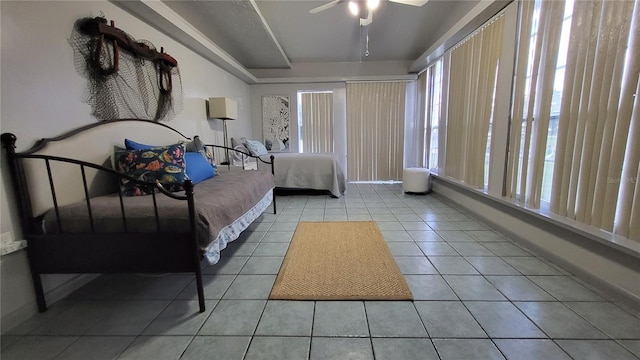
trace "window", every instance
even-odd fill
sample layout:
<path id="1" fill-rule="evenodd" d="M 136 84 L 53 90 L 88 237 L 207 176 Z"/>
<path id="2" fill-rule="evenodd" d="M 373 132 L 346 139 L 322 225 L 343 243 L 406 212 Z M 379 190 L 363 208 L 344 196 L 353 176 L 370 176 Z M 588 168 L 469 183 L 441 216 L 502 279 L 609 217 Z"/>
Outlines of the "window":
<path id="1" fill-rule="evenodd" d="M 443 59 L 439 59 L 436 63 L 429 67 L 427 71 L 427 100 L 426 104 L 427 108 L 426 112 L 428 121 L 427 121 L 424 133 L 425 139 L 425 144 L 428 144 L 429 150 L 425 155 L 425 163 L 430 169 L 438 169 L 438 149 L 439 125 L 441 116 L 442 90 Z M 428 126 L 430 131 L 426 131 Z M 428 139 L 425 138 L 429 135 Z"/>
<path id="2" fill-rule="evenodd" d="M 638 78 L 640 37 L 631 35 L 640 32 L 640 6 L 637 1 L 606 1 L 602 2 L 562 1 L 541 1 L 521 3 L 519 46 L 513 96 L 512 119 L 524 119 L 512 121 L 506 189 L 506 195 L 534 208 L 547 207 L 555 214 L 628 238 L 640 241 L 640 203 L 637 179 L 640 160 L 640 112 L 634 95 L 638 92 Z"/>
<path id="3" fill-rule="evenodd" d="M 511 155 L 518 154 L 518 159 L 510 159 L 509 187 L 508 196 L 539 209 L 541 201 L 547 208 L 550 201 L 560 107 L 572 15 L 573 0 L 566 2 L 557 2 L 553 7 L 540 0 L 522 6 L 521 15 L 521 31 L 517 66 L 526 68 L 525 76 L 517 77 L 514 89 L 514 106 L 512 110 L 512 118 L 522 120 L 512 123 Z M 514 140 L 513 135 L 519 137 Z"/>
<path id="4" fill-rule="evenodd" d="M 564 87 L 565 70 L 567 58 L 567 52 L 569 45 L 569 37 L 571 26 L 573 7 L 573 0 L 566 1 L 563 21 L 557 60 L 554 81 L 547 138 L 545 150 L 545 162 L 542 182 L 541 199 L 547 206 L 550 201 L 555 160 L 555 150 L 557 145 L 558 123 L 560 111 L 561 97 Z"/>
<path id="5" fill-rule="evenodd" d="M 329 153 L 334 151 L 334 144 L 333 135 L 334 129 L 333 106 L 333 93 L 330 91 L 310 92 L 300 91 L 298 94 L 298 104 L 299 151 L 302 153 Z"/>
<path id="6" fill-rule="evenodd" d="M 489 119 L 489 123 L 487 135 L 487 141 L 485 149 L 484 162 L 484 182 L 483 180 L 484 188 L 488 189 L 491 152 L 491 143 L 492 139 L 491 137 L 494 119 L 496 98 L 497 84 L 498 79 L 497 79 L 499 67 L 499 62 L 497 63 L 495 74 L 494 85 L 491 100 L 491 110 Z"/>

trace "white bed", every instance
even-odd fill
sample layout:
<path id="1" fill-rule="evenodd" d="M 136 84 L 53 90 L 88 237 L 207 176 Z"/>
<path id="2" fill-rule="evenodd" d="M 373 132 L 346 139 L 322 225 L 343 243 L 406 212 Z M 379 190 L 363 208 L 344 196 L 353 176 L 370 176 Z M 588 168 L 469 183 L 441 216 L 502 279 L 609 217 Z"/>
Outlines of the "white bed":
<path id="1" fill-rule="evenodd" d="M 264 160 L 269 161 L 270 156 L 274 155 L 275 179 L 275 185 L 277 189 L 288 190 L 286 189 L 303 190 L 327 191 L 334 197 L 340 197 L 344 192 L 346 187 L 344 174 L 334 154 L 328 153 L 298 153 L 276 152 L 261 156 Z M 233 156 L 233 161 L 234 165 L 242 165 L 242 159 L 237 156 Z M 250 168 L 256 164 L 245 161 L 245 167 Z M 234 149 L 247 152 L 242 146 L 236 146 Z"/>

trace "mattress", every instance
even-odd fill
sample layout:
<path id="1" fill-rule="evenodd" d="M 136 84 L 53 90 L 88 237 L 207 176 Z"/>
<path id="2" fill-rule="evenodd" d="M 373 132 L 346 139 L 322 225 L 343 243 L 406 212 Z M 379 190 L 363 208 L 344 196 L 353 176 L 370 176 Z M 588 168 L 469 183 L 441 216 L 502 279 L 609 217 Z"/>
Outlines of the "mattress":
<path id="1" fill-rule="evenodd" d="M 327 153 L 272 153 L 263 157 L 267 160 L 270 155 L 274 155 L 275 181 L 276 188 L 301 189 L 326 190 L 336 197 L 340 197 L 344 192 L 346 187 L 344 174 L 333 154 Z"/>
<path id="2" fill-rule="evenodd" d="M 272 192 L 274 185 L 273 177 L 269 171 L 245 171 L 238 169 L 221 171 L 217 176 L 195 185 L 194 193 L 196 217 L 196 238 L 200 248 L 210 263 L 216 263 L 219 259 L 219 253 L 258 217 L 272 203 Z M 156 220 L 153 204 L 153 196 L 123 197 L 124 217 L 121 210 L 119 194 L 111 194 L 90 199 L 94 231 L 103 233 L 142 232 L 184 233 L 189 231 L 189 218 L 187 201 L 174 200 L 162 194 L 155 195 L 159 215 Z M 59 222 L 53 209 L 46 212 L 42 219 L 42 228 L 45 233 L 90 233 L 92 225 L 89 220 L 87 203 L 83 202 L 65 206 L 59 208 Z"/>

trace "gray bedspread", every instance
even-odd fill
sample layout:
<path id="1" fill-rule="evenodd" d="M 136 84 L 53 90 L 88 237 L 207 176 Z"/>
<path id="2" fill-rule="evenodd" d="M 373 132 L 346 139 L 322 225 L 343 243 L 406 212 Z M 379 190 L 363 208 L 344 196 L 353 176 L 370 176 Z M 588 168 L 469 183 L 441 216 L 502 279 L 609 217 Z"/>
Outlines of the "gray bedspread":
<path id="1" fill-rule="evenodd" d="M 220 239 L 220 231 L 227 228 L 234 226 L 234 236 L 248 226 L 246 214 L 264 211 L 264 206 L 257 208 L 257 204 L 271 198 L 271 192 L 274 187 L 274 181 L 270 171 L 244 171 L 235 169 L 230 171 L 221 171 L 217 176 L 195 185 L 196 235 L 201 249 L 206 251 L 213 241 Z M 159 193 L 156 196 L 158 206 L 159 224 L 155 219 L 152 196 L 123 197 L 127 232 L 154 232 L 158 231 L 167 233 L 188 231 L 189 222 L 187 201 L 176 200 Z M 120 202 L 118 194 L 111 194 L 90 199 L 96 232 L 125 232 L 125 227 L 120 208 Z M 64 232 L 74 233 L 91 232 L 86 202 L 60 207 L 61 226 Z M 54 210 L 50 210 L 43 217 L 43 230 L 48 233 L 60 233 Z M 216 246 L 221 250 L 226 246 L 226 242 L 233 240 L 227 235 L 224 243 Z M 253 221 L 260 213 L 250 215 L 248 221 Z M 244 217 L 244 224 L 238 224 L 237 220 Z"/>
<path id="2" fill-rule="evenodd" d="M 283 188 L 325 190 L 330 191 L 333 196 L 339 197 L 345 192 L 345 177 L 333 154 L 321 153 L 272 153 L 275 157 L 274 163 L 275 169 L 275 183 L 276 187 Z"/>

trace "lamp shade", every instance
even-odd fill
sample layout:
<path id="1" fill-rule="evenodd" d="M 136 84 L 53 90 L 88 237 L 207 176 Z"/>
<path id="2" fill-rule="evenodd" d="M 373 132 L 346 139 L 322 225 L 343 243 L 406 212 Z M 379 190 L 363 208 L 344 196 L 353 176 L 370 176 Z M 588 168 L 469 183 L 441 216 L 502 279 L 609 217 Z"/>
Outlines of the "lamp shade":
<path id="1" fill-rule="evenodd" d="M 237 104 L 234 100 L 224 97 L 214 97 L 210 98 L 209 97 L 208 116 L 210 118 L 215 119 L 234 120 L 238 118 L 237 113 Z"/>

